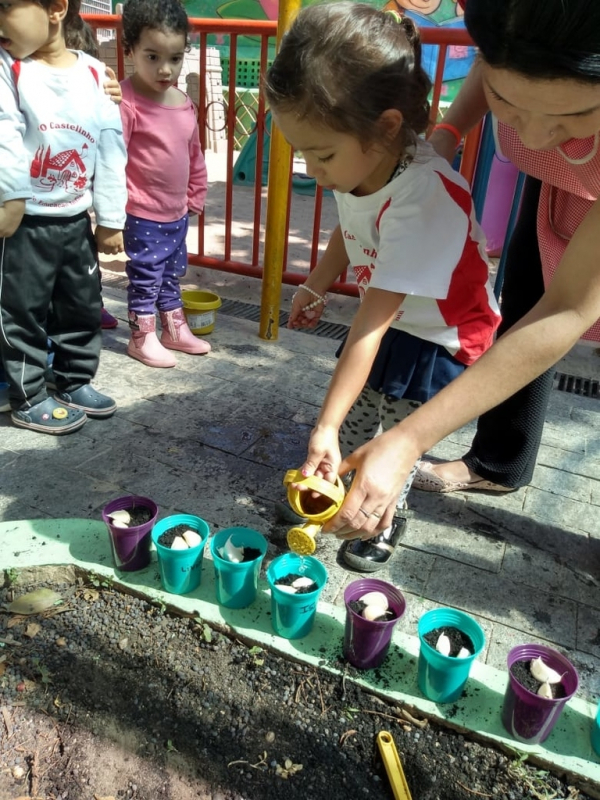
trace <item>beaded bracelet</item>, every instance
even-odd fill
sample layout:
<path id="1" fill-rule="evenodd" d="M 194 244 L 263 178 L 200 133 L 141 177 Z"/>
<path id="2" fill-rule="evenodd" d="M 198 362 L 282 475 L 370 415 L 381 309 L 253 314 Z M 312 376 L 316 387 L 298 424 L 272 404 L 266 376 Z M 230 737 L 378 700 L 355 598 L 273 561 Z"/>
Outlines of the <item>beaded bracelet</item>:
<path id="1" fill-rule="evenodd" d="M 306 311 L 311 310 L 317 307 L 321 304 L 326 307 L 327 303 L 327 299 L 326 296 L 321 295 L 317 292 L 309 287 L 304 285 L 300 286 L 298 291 L 293 294 L 292 299 L 292 303 L 295 298 L 300 290 L 304 290 L 318 299 L 302 307 L 302 312 Z"/>

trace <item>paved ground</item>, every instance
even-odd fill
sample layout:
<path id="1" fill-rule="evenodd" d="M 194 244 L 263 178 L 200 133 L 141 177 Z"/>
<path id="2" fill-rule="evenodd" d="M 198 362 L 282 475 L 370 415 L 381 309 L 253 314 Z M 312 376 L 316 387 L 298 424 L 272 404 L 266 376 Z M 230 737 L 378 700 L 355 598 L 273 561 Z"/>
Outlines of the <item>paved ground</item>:
<path id="1" fill-rule="evenodd" d="M 0 415 L 0 521 L 69 517 L 97 519 L 105 502 L 126 492 L 151 496 L 158 502 L 162 516 L 178 511 L 204 516 L 213 530 L 232 525 L 246 525 L 264 532 L 272 542 L 272 554 L 284 548 L 286 526 L 277 519 L 273 503 L 284 495 L 281 483 L 284 471 L 303 462 L 306 439 L 334 367 L 335 340 L 282 329 L 277 343 L 265 343 L 257 337 L 258 323 L 219 312 L 211 341 L 214 349 L 208 357 L 178 356 L 178 366 L 171 370 L 153 370 L 127 357 L 126 303 L 120 275 L 105 273 L 105 302 L 121 321 L 117 330 L 104 333 L 104 347 L 96 386 L 118 399 L 119 411 L 110 421 L 90 421 L 75 435 L 56 438 L 13 428 L 8 415 Z M 485 664 L 504 671 L 508 649 L 516 643 L 544 641 L 564 651 L 581 672 L 580 698 L 596 703 L 600 694 L 600 400 L 553 391 L 538 467 L 531 485 L 511 495 L 460 494 L 440 496 L 414 491 L 410 497 L 411 520 L 392 565 L 378 575 L 397 584 L 407 597 L 407 613 L 400 623 L 400 630 L 414 635 L 417 618 L 430 607 L 446 605 L 464 609 L 478 619 L 486 632 Z M 192 270 L 188 280 L 247 303 L 260 303 L 259 282 L 223 278 L 217 273 Z M 356 577 L 336 562 L 336 541 L 322 536 L 318 554 L 330 572 L 324 599 L 339 606 L 344 585 Z M 561 371 L 598 380 L 600 359 L 590 350 L 577 350 L 558 367 Z M 470 426 L 439 444 L 435 456 L 461 456 L 473 433 Z M 335 301 L 331 313 L 334 320 L 348 321 L 354 301 Z M 290 290 L 285 289 L 283 306 L 289 305 Z"/>

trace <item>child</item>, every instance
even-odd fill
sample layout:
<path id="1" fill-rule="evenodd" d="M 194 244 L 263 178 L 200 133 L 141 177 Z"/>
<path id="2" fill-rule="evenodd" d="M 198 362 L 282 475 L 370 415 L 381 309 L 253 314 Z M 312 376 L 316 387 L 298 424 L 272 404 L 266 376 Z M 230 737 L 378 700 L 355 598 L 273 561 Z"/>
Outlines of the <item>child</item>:
<path id="1" fill-rule="evenodd" d="M 99 46 L 95 31 L 86 21 L 79 17 L 74 22 L 69 31 L 66 31 L 66 45 L 68 49 L 79 50 L 96 59 L 100 58 Z M 104 90 L 116 103 L 120 103 L 122 99 L 122 92 L 113 70 L 105 65 L 106 76 L 108 80 L 104 82 Z M 115 329 L 118 325 L 118 320 L 108 312 L 101 296 L 101 329 Z M 100 286 L 102 292 L 102 280 L 100 268 L 98 274 Z"/>
<path id="2" fill-rule="evenodd" d="M 294 150 L 303 151 L 308 174 L 335 193 L 340 221 L 320 262 L 294 297 L 289 327 L 313 327 L 325 304 L 324 293 L 350 262 L 355 272 L 362 302 L 351 327 L 309 443 L 309 455 L 302 472 L 333 479 L 341 460 L 340 449 L 349 452 L 394 425 L 456 377 L 490 346 L 499 317 L 489 281 L 484 245 L 466 182 L 420 138 L 429 122 L 429 80 L 421 67 L 419 33 L 410 19 L 352 2 L 308 6 L 297 15 L 266 78 L 266 93 L 274 120 Z M 381 518 L 387 529 L 372 539 L 354 530 L 341 535 L 343 561 L 359 571 L 372 572 L 384 566 L 392 556 L 406 519 L 375 509 L 360 509 L 365 518 Z M 402 508 L 410 486 L 410 477 L 397 503 Z"/>
<path id="3" fill-rule="evenodd" d="M 206 167 L 200 146 L 195 110 L 191 100 L 176 87 L 188 42 L 189 23 L 185 10 L 178 0 L 126 0 L 123 13 L 123 40 L 125 52 L 133 61 L 134 72 L 130 78 L 122 82 L 123 100 L 121 107 L 124 135 L 128 151 L 127 176 L 128 197 L 127 218 L 124 234 L 125 249 L 129 258 L 126 269 L 130 282 L 128 288 L 128 315 L 132 334 L 127 350 L 130 356 L 151 367 L 168 368 L 176 365 L 171 349 L 200 355 L 210 351 L 210 345 L 192 334 L 185 319 L 179 283 L 187 268 L 186 238 L 189 213 L 202 213 L 207 187 Z M 162 331 L 160 342 L 156 335 L 155 307 L 160 311 Z"/>
<path id="4" fill-rule="evenodd" d="M 4 237 L 0 267 L 0 354 L 7 374 L 13 424 L 27 429 L 57 435 L 76 431 L 91 417 L 104 418 L 115 413 L 116 403 L 90 386 L 98 365 L 101 342 L 97 252 L 121 253 L 126 193 L 124 174 L 126 157 L 118 108 L 106 96 L 100 83 L 105 70 L 100 62 L 66 48 L 65 34 L 78 17 L 80 0 L 8 0 L 0 5 L 0 237 Z M 48 398 L 44 379 L 48 336 L 53 340 L 57 394 Z M 94 207 L 98 224 L 93 236 L 88 209 Z"/>

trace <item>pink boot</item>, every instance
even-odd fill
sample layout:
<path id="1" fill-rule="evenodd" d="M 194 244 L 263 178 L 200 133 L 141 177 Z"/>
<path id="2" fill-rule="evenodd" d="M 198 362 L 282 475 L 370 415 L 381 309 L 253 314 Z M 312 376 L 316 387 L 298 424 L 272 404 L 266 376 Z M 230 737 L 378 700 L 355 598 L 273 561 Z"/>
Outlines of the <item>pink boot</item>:
<path id="1" fill-rule="evenodd" d="M 162 345 L 166 348 L 192 354 L 207 354 L 211 349 L 211 345 L 207 342 L 194 336 L 188 325 L 182 307 L 165 312 L 160 312 L 160 316 L 162 328 L 161 341 Z"/>
<path id="2" fill-rule="evenodd" d="M 138 315 L 130 310 L 128 317 L 131 330 L 131 337 L 127 349 L 128 354 L 148 366 L 158 368 L 167 368 L 174 367 L 177 362 L 173 355 L 166 350 L 159 341 L 156 334 L 156 320 L 155 315 Z"/>

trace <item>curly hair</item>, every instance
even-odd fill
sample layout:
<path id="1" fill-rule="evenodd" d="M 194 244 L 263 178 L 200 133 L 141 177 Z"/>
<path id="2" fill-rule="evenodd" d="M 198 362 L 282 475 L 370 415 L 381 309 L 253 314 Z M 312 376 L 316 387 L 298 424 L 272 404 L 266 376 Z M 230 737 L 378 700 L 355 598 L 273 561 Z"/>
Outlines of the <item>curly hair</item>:
<path id="1" fill-rule="evenodd" d="M 144 29 L 158 30 L 181 34 L 185 37 L 186 46 L 189 46 L 189 20 L 183 4 L 178 0 L 125 0 L 122 19 L 123 27 L 123 47 L 126 55 L 130 55 L 132 50 L 139 42 Z"/>
<path id="2" fill-rule="evenodd" d="M 378 10 L 368 4 L 345 1 L 314 5 L 302 9 L 283 38 L 280 50 L 266 75 L 264 86 L 267 99 L 272 108 L 290 111 L 319 125 L 356 136 L 364 144 L 382 137 L 377 123 L 384 111 L 394 108 L 402 113 L 404 122 L 401 131 L 402 143 L 405 147 L 428 128 L 430 112 L 429 95 L 431 83 L 421 64 L 421 46 L 418 32 L 411 19 Z"/>

